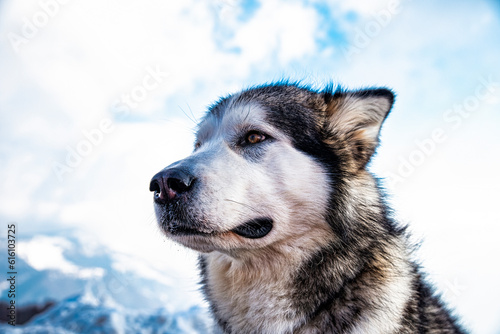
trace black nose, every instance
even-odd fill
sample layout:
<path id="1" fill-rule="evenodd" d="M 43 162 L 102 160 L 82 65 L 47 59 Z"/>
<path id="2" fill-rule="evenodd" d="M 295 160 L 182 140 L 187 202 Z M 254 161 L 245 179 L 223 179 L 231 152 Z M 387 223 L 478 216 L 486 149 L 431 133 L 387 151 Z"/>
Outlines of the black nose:
<path id="1" fill-rule="evenodd" d="M 184 169 L 174 168 L 170 168 L 162 171 L 156 174 L 151 180 L 149 190 L 155 192 L 155 201 L 159 203 L 165 203 L 170 200 L 174 199 L 178 195 L 188 191 L 192 188 L 193 182 L 196 178 Z"/>

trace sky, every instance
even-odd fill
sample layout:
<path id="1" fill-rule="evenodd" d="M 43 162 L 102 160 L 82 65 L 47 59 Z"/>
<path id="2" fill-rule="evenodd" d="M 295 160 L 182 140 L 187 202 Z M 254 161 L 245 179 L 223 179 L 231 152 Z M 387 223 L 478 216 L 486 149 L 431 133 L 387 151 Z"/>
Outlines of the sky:
<path id="1" fill-rule="evenodd" d="M 500 220 L 496 211 L 499 195 L 500 93 L 500 5 L 499 1 L 355 1 L 261 1 L 213 0 L 209 1 L 59 0 L 22 1 L 0 0 L 0 191 L 0 222 L 16 222 L 21 235 L 76 236 L 90 245 L 99 245 L 134 256 L 158 270 L 178 269 L 175 278 L 195 282 L 194 254 L 167 241 L 157 229 L 148 184 L 155 172 L 191 153 L 196 122 L 216 99 L 253 85 L 287 78 L 320 88 L 331 82 L 351 89 L 376 86 L 390 87 L 397 95 L 396 103 L 382 130 L 381 144 L 369 168 L 382 180 L 399 221 L 409 224 L 413 242 L 421 244 L 415 254 L 441 293 L 475 333 L 500 333 L 500 271 L 498 267 Z M 27 244 L 22 256 L 41 267 L 59 266 L 63 270 L 78 270 L 60 256 L 66 242 L 56 238 L 53 243 Z M 37 252 L 50 254 L 44 260 Z"/>

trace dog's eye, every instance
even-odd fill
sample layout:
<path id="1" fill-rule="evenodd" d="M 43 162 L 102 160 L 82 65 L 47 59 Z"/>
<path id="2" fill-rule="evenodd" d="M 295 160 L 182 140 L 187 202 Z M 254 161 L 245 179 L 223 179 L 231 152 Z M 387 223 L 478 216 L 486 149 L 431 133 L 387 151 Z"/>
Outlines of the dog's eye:
<path id="1" fill-rule="evenodd" d="M 195 150 L 199 148 L 201 145 L 201 143 L 200 142 L 196 142 L 194 148 L 195 146 Z"/>
<path id="2" fill-rule="evenodd" d="M 247 133 L 246 138 L 246 143 L 251 144 L 256 144 L 261 142 L 265 140 L 266 138 L 267 137 L 263 134 L 255 131 L 250 131 L 252 132 Z"/>

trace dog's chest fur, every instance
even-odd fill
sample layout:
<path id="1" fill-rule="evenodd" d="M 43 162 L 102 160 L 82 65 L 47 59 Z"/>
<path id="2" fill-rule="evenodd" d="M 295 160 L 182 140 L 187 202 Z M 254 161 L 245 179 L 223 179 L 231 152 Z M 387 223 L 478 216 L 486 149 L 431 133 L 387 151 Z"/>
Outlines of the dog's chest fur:
<path id="1" fill-rule="evenodd" d="M 296 314 L 292 306 L 290 298 L 290 270 L 293 266 L 282 266 L 276 265 L 271 268 L 265 266 L 249 268 L 252 264 L 240 262 L 220 253 L 216 254 L 212 253 L 204 257 L 205 265 L 205 290 L 207 297 L 211 300 L 213 311 L 219 321 L 220 329 L 234 333 L 247 333 L 249 324 L 254 326 L 255 333 L 289 333 L 300 320 L 300 315 Z"/>
<path id="2" fill-rule="evenodd" d="M 212 311 L 218 324 L 218 331 L 225 333 L 338 333 L 338 329 L 330 327 L 331 317 L 338 313 L 339 318 L 345 318 L 349 306 L 344 305 L 327 307 L 326 312 L 312 318 L 302 309 L 297 307 L 293 278 L 301 264 L 297 257 L 298 263 L 280 265 L 280 261 L 257 264 L 240 261 L 220 253 L 212 253 L 203 256 L 201 260 L 205 294 L 211 304 Z M 369 274 L 361 276 L 359 281 L 346 287 L 349 300 L 361 300 L 366 310 L 356 318 L 347 320 L 351 328 L 345 333 L 396 333 L 400 328 L 400 321 L 409 293 L 410 278 L 406 261 L 400 258 L 387 267 L 387 263 L 382 263 L 386 277 L 377 286 L 377 294 L 359 287 L 373 283 L 373 278 Z M 303 290 L 302 294 L 314 294 L 314 287 L 309 290 Z"/>

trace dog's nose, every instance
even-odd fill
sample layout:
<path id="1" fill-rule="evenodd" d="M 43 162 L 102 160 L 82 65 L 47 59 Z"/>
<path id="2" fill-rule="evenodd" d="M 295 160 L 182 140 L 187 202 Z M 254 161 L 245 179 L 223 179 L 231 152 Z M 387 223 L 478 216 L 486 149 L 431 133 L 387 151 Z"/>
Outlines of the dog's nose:
<path id="1" fill-rule="evenodd" d="M 149 190 L 155 192 L 155 201 L 163 204 L 181 194 L 188 191 L 192 188 L 193 182 L 195 178 L 185 170 L 176 168 L 167 169 L 156 174 L 151 180 Z"/>

